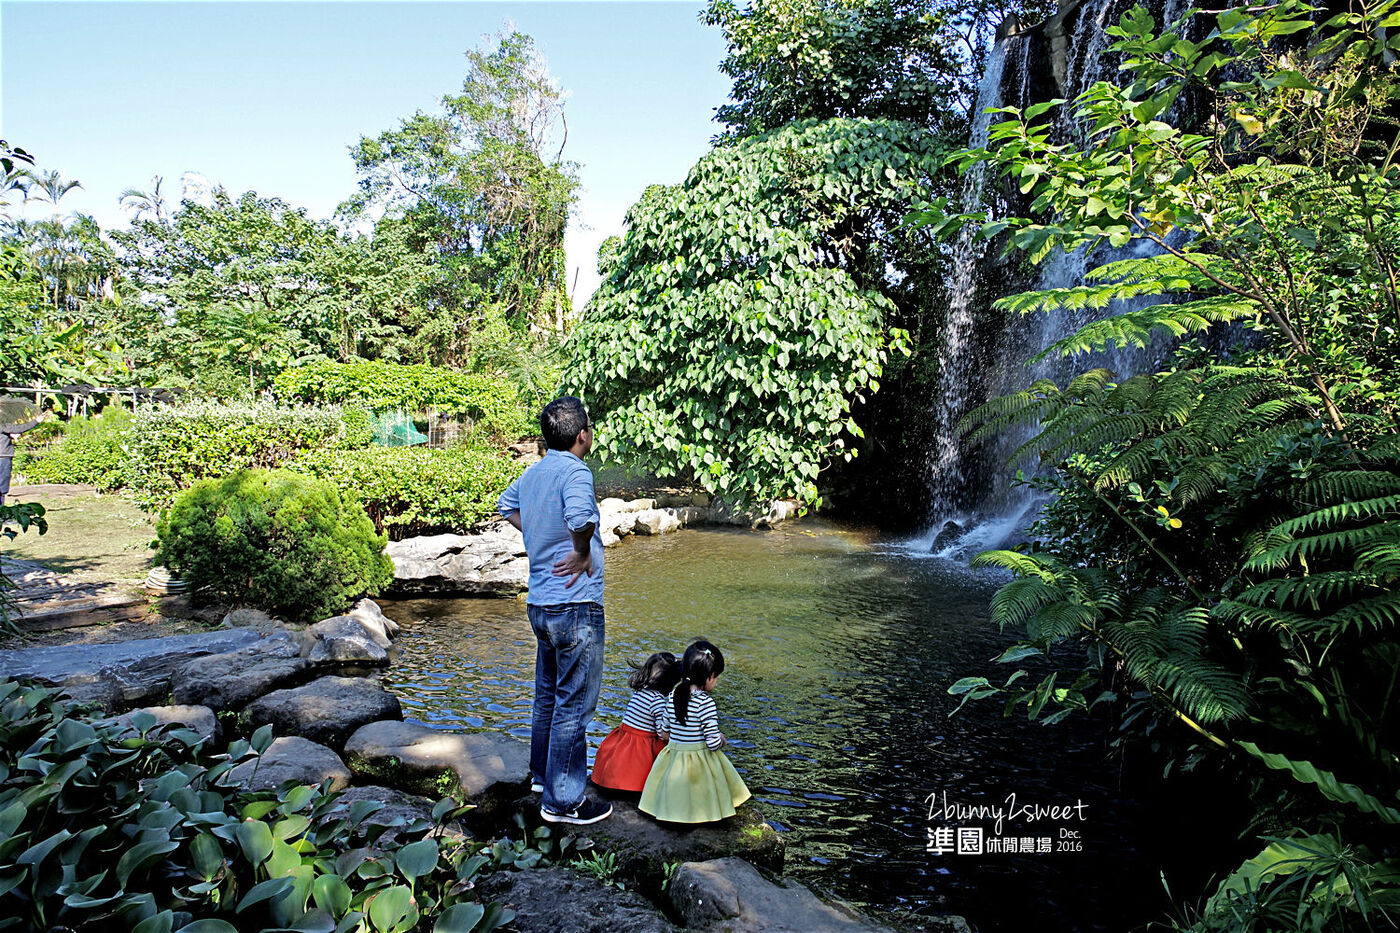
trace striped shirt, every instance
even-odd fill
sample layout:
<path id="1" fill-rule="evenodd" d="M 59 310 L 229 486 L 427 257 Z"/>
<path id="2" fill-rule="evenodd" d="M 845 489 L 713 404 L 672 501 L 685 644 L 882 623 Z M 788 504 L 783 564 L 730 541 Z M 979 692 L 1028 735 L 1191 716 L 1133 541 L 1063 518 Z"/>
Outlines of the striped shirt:
<path id="1" fill-rule="evenodd" d="M 622 723 L 640 731 L 655 733 L 663 731 L 665 722 L 665 708 L 668 699 L 656 690 L 642 689 L 634 692 L 624 711 Z"/>
<path id="2" fill-rule="evenodd" d="M 674 695 L 665 702 L 665 731 L 669 732 L 671 742 L 704 742 L 710 749 L 719 749 L 723 743 L 723 738 L 719 730 L 716 705 L 709 694 L 697 688 L 691 688 L 685 725 L 675 721 Z"/>

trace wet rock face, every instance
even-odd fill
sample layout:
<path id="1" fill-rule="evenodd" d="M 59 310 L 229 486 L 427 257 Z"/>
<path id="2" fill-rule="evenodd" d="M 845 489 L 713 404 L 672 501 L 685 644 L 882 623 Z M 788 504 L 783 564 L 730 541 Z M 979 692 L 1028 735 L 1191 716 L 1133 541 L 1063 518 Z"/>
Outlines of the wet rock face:
<path id="1" fill-rule="evenodd" d="M 373 780 L 434 798 L 450 795 L 463 799 L 491 797 L 506 800 L 526 791 L 529 780 L 529 748 L 523 741 L 495 733 L 457 734 L 401 721 L 379 721 L 360 727 L 345 743 L 346 756 L 355 772 Z"/>
<path id="2" fill-rule="evenodd" d="M 423 536 L 390 543 L 385 551 L 395 564 L 394 592 L 404 595 L 427 594 L 477 596 L 512 596 L 525 591 L 528 585 L 529 568 L 522 536 L 515 528 L 503 521 L 486 526 L 479 534 Z"/>
<path id="3" fill-rule="evenodd" d="M 878 926 L 852 909 L 823 902 L 802 885 L 792 882 L 780 885 L 767 880 L 751 865 L 741 859 L 732 857 L 702 862 L 689 862 L 680 866 L 669 888 L 673 905 L 683 918 L 687 929 L 723 931 L 727 933 L 890 933 L 887 927 Z"/>
<path id="4" fill-rule="evenodd" d="M 503 901 L 517 915 L 511 927 L 523 933 L 666 933 L 678 929 L 661 912 L 634 893 L 613 888 L 588 875 L 570 868 L 552 867 L 516 872 L 495 872 L 478 883 L 477 891 L 486 899 Z"/>
<path id="5" fill-rule="evenodd" d="M 274 691 L 249 705 L 245 710 L 251 727 L 271 724 L 275 733 L 283 735 L 298 735 L 334 748 L 343 747 L 347 739 L 360 727 L 378 720 L 402 718 L 402 711 L 398 698 L 375 680 L 364 678 L 326 676 L 301 687 Z"/>
<path id="6" fill-rule="evenodd" d="M 667 864 L 683 861 L 701 861 L 731 856 L 740 856 L 771 871 L 781 871 L 786 846 L 783 837 L 767 824 L 761 811 L 750 803 L 741 806 L 735 816 L 719 822 L 689 826 L 662 823 L 641 812 L 632 799 L 610 799 L 614 809 L 611 816 L 601 822 L 577 829 L 595 841 L 600 849 L 615 854 L 624 873 L 637 876 L 660 876 Z"/>

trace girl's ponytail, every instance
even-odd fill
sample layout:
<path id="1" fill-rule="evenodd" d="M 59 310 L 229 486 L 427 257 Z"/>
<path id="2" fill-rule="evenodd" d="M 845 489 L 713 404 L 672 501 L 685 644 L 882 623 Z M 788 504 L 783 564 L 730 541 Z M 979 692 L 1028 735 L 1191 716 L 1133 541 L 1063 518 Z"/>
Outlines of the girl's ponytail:
<path id="1" fill-rule="evenodd" d="M 673 693 L 673 703 L 676 722 L 682 725 L 686 724 L 689 702 L 694 689 L 702 686 L 713 676 L 717 676 L 724 671 L 724 658 L 719 649 L 710 642 L 703 640 L 697 640 L 686 649 L 681 665 L 683 673 L 682 680 Z"/>

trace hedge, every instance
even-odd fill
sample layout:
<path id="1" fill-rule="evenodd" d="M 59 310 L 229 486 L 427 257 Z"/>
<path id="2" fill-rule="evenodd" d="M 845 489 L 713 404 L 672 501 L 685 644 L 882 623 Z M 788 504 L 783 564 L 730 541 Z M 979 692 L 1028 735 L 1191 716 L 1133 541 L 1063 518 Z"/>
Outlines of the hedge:
<path id="1" fill-rule="evenodd" d="M 342 493 L 360 503 L 377 528 L 397 539 L 420 534 L 444 532 L 462 533 L 495 512 L 498 495 L 523 471 L 523 465 L 503 452 L 471 446 L 445 449 L 375 447 L 356 451 L 311 451 L 288 464 L 288 469 L 320 477 L 335 485 Z"/>
<path id="2" fill-rule="evenodd" d="M 355 404 L 377 413 L 398 410 L 421 412 L 429 410 L 472 418 L 479 429 L 494 439 L 510 442 L 537 432 L 533 412 L 528 410 L 516 386 L 504 379 L 425 365 L 401 365 L 379 362 L 342 363 L 323 361 L 284 371 L 274 379 L 274 391 L 279 399 L 314 404 Z"/>

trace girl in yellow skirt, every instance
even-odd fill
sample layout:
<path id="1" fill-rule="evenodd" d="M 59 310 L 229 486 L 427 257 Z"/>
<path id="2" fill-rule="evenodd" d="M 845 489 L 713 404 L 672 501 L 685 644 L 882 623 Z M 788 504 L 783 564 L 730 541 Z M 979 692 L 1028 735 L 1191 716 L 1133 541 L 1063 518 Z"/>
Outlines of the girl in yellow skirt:
<path id="1" fill-rule="evenodd" d="M 682 661 L 682 678 L 666 707 L 666 727 L 670 739 L 649 771 L 638 808 L 662 821 L 693 824 L 715 821 L 734 815 L 737 807 L 752 795 L 721 748 L 728 744 L 719 729 L 717 711 L 710 694 L 725 666 L 720 649 L 703 639 L 688 646 Z"/>
<path id="2" fill-rule="evenodd" d="M 681 676 L 680 664 L 672 653 L 660 652 L 651 655 L 643 664 L 628 663 L 634 669 L 628 683 L 635 691 L 624 712 L 622 723 L 604 739 L 595 757 L 592 779 L 597 786 L 614 790 L 638 793 L 642 790 L 654 761 L 667 742 L 659 734 L 665 730 L 665 711 L 670 691 L 677 685 Z"/>

